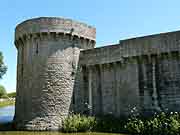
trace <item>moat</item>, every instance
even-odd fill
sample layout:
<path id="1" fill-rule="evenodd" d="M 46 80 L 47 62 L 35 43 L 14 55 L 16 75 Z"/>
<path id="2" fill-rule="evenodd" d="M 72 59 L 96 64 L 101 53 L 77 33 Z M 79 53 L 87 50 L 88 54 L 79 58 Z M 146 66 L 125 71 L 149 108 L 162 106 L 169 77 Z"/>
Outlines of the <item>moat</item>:
<path id="1" fill-rule="evenodd" d="M 9 122 L 13 120 L 14 113 L 14 109 L 15 109 L 14 105 L 9 105 L 11 106 L 0 107 L 0 123 L 7 122 Z"/>
<path id="2" fill-rule="evenodd" d="M 52 132 L 35 132 L 19 131 L 0 131 L 0 135 L 2 134 L 3 135 L 69 135 L 69 134 L 68 133 Z M 13 106 L 15 105 L 9 105 L 11 106 L 1 107 L 0 108 L 0 123 L 9 122 L 11 122 L 13 120 L 15 107 Z M 72 132 L 70 135 L 115 135 L 119 135 L 121 134 L 117 134 L 103 133 L 76 133 L 72 134 Z"/>

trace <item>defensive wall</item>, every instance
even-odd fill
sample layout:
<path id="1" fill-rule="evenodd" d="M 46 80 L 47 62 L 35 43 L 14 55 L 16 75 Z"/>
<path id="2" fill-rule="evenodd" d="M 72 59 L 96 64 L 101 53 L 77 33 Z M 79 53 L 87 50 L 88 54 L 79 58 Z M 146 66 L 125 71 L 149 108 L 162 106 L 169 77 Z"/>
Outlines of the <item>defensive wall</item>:
<path id="1" fill-rule="evenodd" d="M 83 23 L 77 22 L 70 19 L 51 17 L 42 17 L 25 21 L 16 27 L 15 36 L 15 43 L 18 52 L 17 65 L 17 90 L 16 105 L 14 121 L 18 129 L 29 130 L 57 130 L 61 129 L 63 120 L 72 112 L 98 116 L 107 115 L 112 115 L 116 117 L 128 117 L 132 112 L 147 116 L 157 112 L 161 112 L 180 111 L 180 31 L 159 34 L 122 40 L 118 44 L 95 48 L 96 29 Z"/>
<path id="2" fill-rule="evenodd" d="M 87 108 L 87 107 L 81 104 L 87 103 L 90 107 L 90 113 L 97 115 L 103 115 L 112 114 L 117 117 L 122 116 L 126 116 L 130 115 L 133 110 L 143 115 L 149 115 L 155 112 L 163 111 L 167 112 L 174 111 L 180 111 L 180 51 L 180 31 L 172 32 L 140 37 L 124 40 L 120 40 L 119 44 L 102 47 L 81 51 L 79 62 L 79 64 L 82 69 L 81 81 L 82 89 L 76 92 L 75 93 L 77 100 L 76 99 L 77 107 L 81 113 L 83 109 L 78 106 L 84 107 L 85 113 Z"/>

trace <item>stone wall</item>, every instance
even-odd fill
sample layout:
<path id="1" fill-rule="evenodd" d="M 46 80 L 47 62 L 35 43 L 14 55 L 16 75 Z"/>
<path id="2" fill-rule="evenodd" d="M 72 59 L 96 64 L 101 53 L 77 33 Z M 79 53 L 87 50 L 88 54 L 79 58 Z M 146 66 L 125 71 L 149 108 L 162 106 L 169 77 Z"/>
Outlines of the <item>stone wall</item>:
<path id="1" fill-rule="evenodd" d="M 62 125 L 62 120 L 68 116 L 69 111 L 71 111 L 73 106 L 71 101 L 72 97 L 73 90 L 75 86 L 75 78 L 77 78 L 77 70 L 79 58 L 80 50 L 86 49 L 93 48 L 95 44 L 95 29 L 82 23 L 75 22 L 69 19 L 57 18 L 37 18 L 26 21 L 21 24 L 17 26 L 15 36 L 15 44 L 17 48 L 18 52 L 17 77 L 17 93 L 15 114 L 14 121 L 16 123 L 17 129 L 30 130 L 59 130 Z"/>
<path id="2" fill-rule="evenodd" d="M 80 66 L 86 70 L 82 72 L 82 76 L 84 76 L 81 81 L 83 82 L 84 88 L 81 92 L 77 93 L 77 100 L 82 100 L 81 104 L 87 102 L 91 108 L 88 108 L 89 112 L 88 113 L 97 115 L 108 114 L 112 114 L 116 116 L 128 116 L 133 110 L 137 113 L 141 113 L 143 115 L 150 115 L 155 112 L 163 111 L 167 112 L 172 111 L 179 111 L 180 101 L 180 92 L 179 94 L 180 86 L 180 72 L 180 56 L 180 31 L 173 32 L 154 35 L 130 39 L 125 40 L 121 40 L 119 44 L 92 49 L 81 51 L 80 58 Z M 82 106 L 81 111 L 88 109 Z"/>
<path id="3" fill-rule="evenodd" d="M 18 129 L 29 130 L 57 130 L 61 128 L 63 119 L 67 117 L 70 112 L 81 113 L 99 116 L 110 114 L 119 117 L 129 116 L 132 112 L 144 115 L 150 115 L 155 112 L 166 111 L 164 112 L 176 111 L 180 111 L 180 31 L 154 35 L 124 40 L 121 40 L 119 44 L 102 47 L 98 48 L 94 48 L 95 44 L 95 37 L 96 29 L 83 23 L 76 22 L 70 19 L 42 17 L 28 20 L 20 24 L 16 27 L 15 42 L 18 51 L 17 72 L 17 93 L 15 115 L 14 120 Z"/>

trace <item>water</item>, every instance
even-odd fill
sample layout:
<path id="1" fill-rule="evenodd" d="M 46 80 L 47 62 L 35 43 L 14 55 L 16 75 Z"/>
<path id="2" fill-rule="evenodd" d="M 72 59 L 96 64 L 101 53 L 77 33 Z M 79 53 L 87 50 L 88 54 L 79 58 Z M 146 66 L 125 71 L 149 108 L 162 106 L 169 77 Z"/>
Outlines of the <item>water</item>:
<path id="1" fill-rule="evenodd" d="M 1 132 L 0 130 L 0 135 L 123 135 L 121 134 L 102 133 L 70 133 L 72 134 L 67 133 L 53 132 L 35 132 L 19 131 L 3 131 Z M 9 105 L 11 106 L 1 107 L 0 110 L 0 123 L 12 122 L 11 121 L 13 120 L 15 109 L 14 105 Z"/>
<path id="2" fill-rule="evenodd" d="M 13 120 L 15 108 L 14 105 L 9 105 L 11 106 L 1 107 L 0 110 L 0 123 L 12 122 L 11 121 Z"/>

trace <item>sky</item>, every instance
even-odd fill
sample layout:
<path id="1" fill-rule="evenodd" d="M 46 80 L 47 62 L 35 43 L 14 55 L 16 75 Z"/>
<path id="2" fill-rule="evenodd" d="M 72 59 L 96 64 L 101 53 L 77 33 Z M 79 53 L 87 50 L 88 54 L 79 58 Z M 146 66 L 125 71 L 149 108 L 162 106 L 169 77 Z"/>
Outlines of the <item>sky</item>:
<path id="1" fill-rule="evenodd" d="M 16 49 L 14 45 L 14 32 L 16 25 L 20 23 L 25 20 L 36 17 L 49 16 L 71 18 L 71 19 L 86 23 L 95 27 L 96 27 L 97 35 L 96 46 L 98 47 L 118 43 L 122 39 L 153 34 L 165 32 L 174 31 L 180 30 L 180 0 L 1 0 L 0 5 L 0 51 L 2 51 L 4 56 L 4 61 L 8 68 L 7 72 L 0 81 L 0 84 L 6 88 L 7 92 L 11 92 L 16 90 L 16 61 L 17 53 Z"/>

